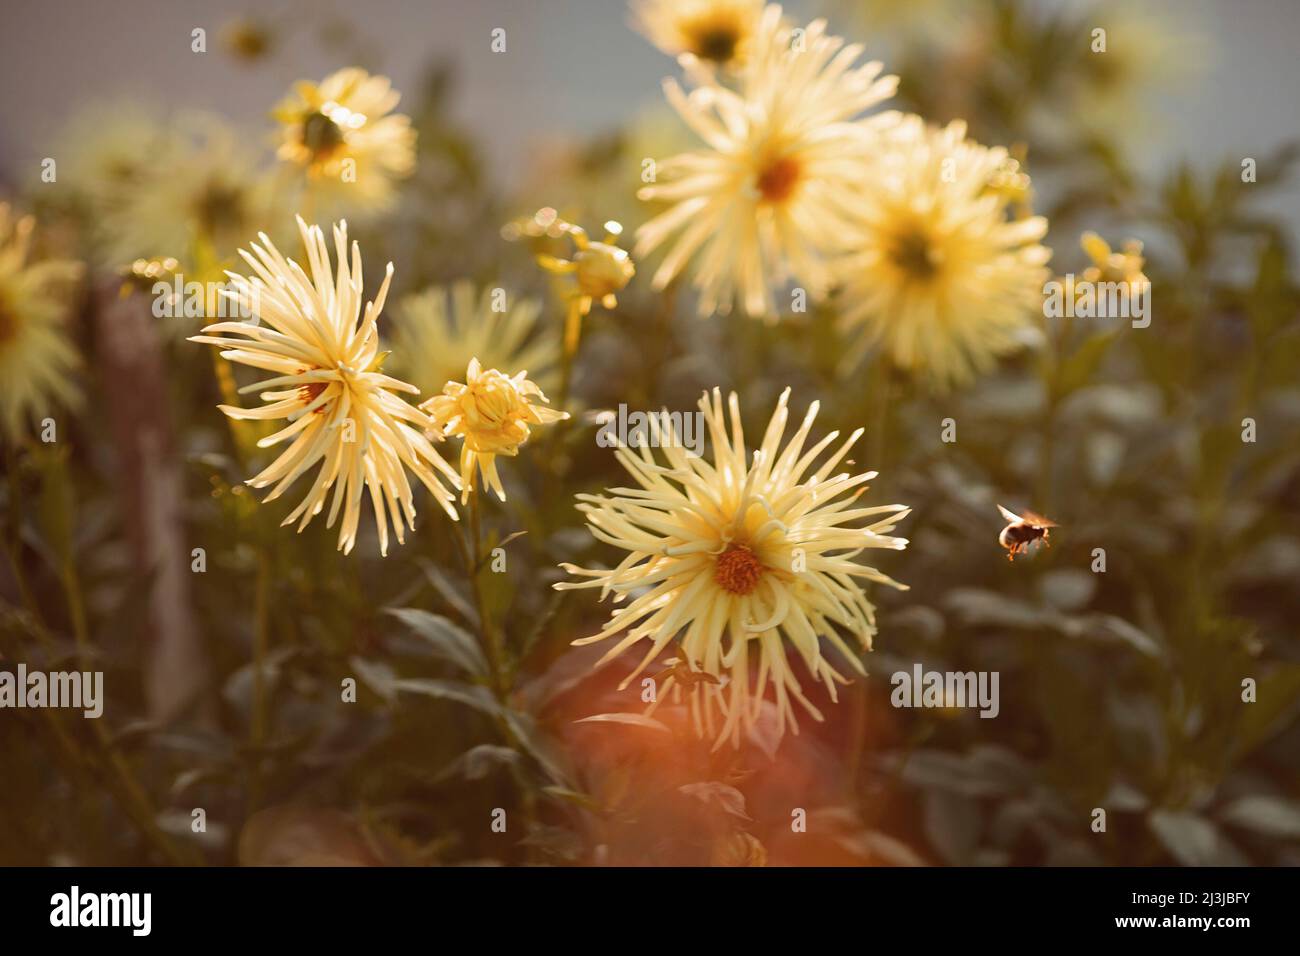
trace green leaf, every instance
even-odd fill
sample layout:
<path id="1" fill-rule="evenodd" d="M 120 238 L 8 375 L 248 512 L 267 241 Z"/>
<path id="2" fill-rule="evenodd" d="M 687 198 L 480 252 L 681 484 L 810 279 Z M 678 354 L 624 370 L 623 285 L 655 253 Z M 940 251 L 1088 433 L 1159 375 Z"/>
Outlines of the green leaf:
<path id="1" fill-rule="evenodd" d="M 1193 812 L 1159 809 L 1152 812 L 1148 818 L 1149 825 L 1166 849 L 1180 864 L 1188 866 L 1233 865 L 1241 861 L 1241 854 L 1223 836 L 1213 822 Z"/>
<path id="2" fill-rule="evenodd" d="M 526 535 L 528 531 L 516 531 L 499 540 L 491 540 L 476 568 L 476 572 L 480 572 L 486 567 L 490 565 L 493 559 L 493 552 L 497 548 L 503 548 L 511 542 Z"/>
<path id="3" fill-rule="evenodd" d="M 929 842 L 946 862 L 953 865 L 962 865 L 968 862 L 978 846 L 982 821 L 979 808 L 975 801 L 956 793 L 945 790 L 936 789 L 924 791 L 922 803 L 924 831 Z"/>
<path id="4" fill-rule="evenodd" d="M 1236 757 L 1240 759 L 1273 736 L 1300 705 L 1300 664 L 1280 664 L 1257 678 L 1255 702 L 1242 705 L 1235 735 Z"/>
<path id="5" fill-rule="evenodd" d="M 377 854 L 362 829 L 354 819 L 338 811 L 282 805 L 261 810 L 248 819 L 238 838 L 238 863 L 247 866 L 375 866 L 384 862 Z"/>
<path id="6" fill-rule="evenodd" d="M 1098 576 L 1080 568 L 1061 568 L 1045 572 L 1038 582 L 1040 591 L 1045 603 L 1061 611 L 1070 612 L 1077 611 L 1087 605 L 1095 593 Z"/>
<path id="7" fill-rule="evenodd" d="M 576 720 L 575 723 L 614 723 L 623 724 L 661 731 L 665 733 L 671 733 L 671 728 L 657 720 L 640 714 L 630 713 L 607 713 L 590 716 Z"/>
<path id="8" fill-rule="evenodd" d="M 513 709 L 505 712 L 506 723 L 522 748 L 535 760 L 555 783 L 571 787 L 571 779 L 549 742 L 539 731 L 536 720 L 530 715 Z"/>
<path id="9" fill-rule="evenodd" d="M 390 608 L 385 611 L 399 620 L 418 636 L 426 641 L 439 657 L 476 677 L 484 677 L 488 671 L 488 666 L 479 644 L 471 634 L 447 618 L 421 609 L 411 608 Z"/>
<path id="10" fill-rule="evenodd" d="M 974 762 L 963 755 L 927 748 L 914 751 L 904 759 L 892 757 L 884 759 L 884 765 L 900 773 L 902 779 L 912 786 L 922 790 L 940 789 L 969 796 L 984 796 L 1005 792 L 1009 782 L 1006 776 L 989 770 L 997 760 L 984 753 Z"/>
<path id="11" fill-rule="evenodd" d="M 526 836 L 520 840 L 520 845 L 536 847 L 565 862 L 576 862 L 581 856 L 584 846 L 581 836 L 566 828 L 547 825 L 534 825 Z"/>
<path id="12" fill-rule="evenodd" d="M 350 665 L 365 684 L 385 701 L 391 701 L 396 695 L 396 675 L 392 668 L 385 663 L 368 661 L 354 655 L 349 660 Z"/>
<path id="13" fill-rule="evenodd" d="M 73 531 L 75 520 L 75 502 L 72 485 L 66 465 L 67 448 L 60 448 L 51 452 L 37 454 L 32 457 L 41 471 L 40 493 L 38 508 L 38 519 L 43 541 L 57 565 L 56 570 L 61 574 L 71 564 L 73 550 Z"/>
<path id="14" fill-rule="evenodd" d="M 443 600 L 468 622 L 477 627 L 479 623 L 479 617 L 471 603 L 443 571 L 426 558 L 416 559 L 430 584 Z"/>
<path id="15" fill-rule="evenodd" d="M 1284 839 L 1300 839 L 1300 803 L 1269 795 L 1251 795 L 1238 798 L 1219 814 L 1220 819 L 1230 825 Z"/>
<path id="16" fill-rule="evenodd" d="M 558 800 L 574 805 L 593 812 L 600 812 L 604 809 L 597 800 L 587 794 L 558 786 L 547 786 L 542 788 L 543 793 Z"/>
<path id="17" fill-rule="evenodd" d="M 488 608 L 489 617 L 496 622 L 504 622 L 512 619 L 511 609 L 515 595 L 515 575 L 490 571 L 485 564 L 479 572 L 480 593 L 484 606 Z"/>
<path id="18" fill-rule="evenodd" d="M 571 592 L 567 591 L 553 591 L 549 596 L 541 613 L 534 616 L 533 621 L 518 645 L 517 660 L 523 661 L 547 632 L 554 622 L 561 607 Z"/>
<path id="19" fill-rule="evenodd" d="M 1118 616 L 1106 614 L 1076 616 L 1064 615 L 1050 608 L 1036 607 L 993 591 L 973 588 L 957 588 L 950 592 L 945 600 L 945 606 L 964 625 L 1039 631 L 1051 630 L 1069 638 L 1089 639 L 1105 643 L 1125 645 L 1147 656 L 1158 657 L 1163 653 L 1161 646 L 1143 631 Z"/>
<path id="20" fill-rule="evenodd" d="M 851 838 L 841 838 L 840 842 L 853 852 L 869 858 L 873 861 L 879 861 L 896 866 L 909 867 L 926 866 L 926 861 L 906 844 L 884 833 L 877 831 L 866 831 Z"/>
<path id="21" fill-rule="evenodd" d="M 395 691 L 409 693 L 462 703 L 491 716 L 498 716 L 501 712 L 501 707 L 489 689 L 482 685 L 474 685 L 452 680 L 417 678 L 396 679 L 392 685 Z"/>
<path id="22" fill-rule="evenodd" d="M 495 767 L 506 767 L 516 764 L 520 758 L 520 754 L 512 748 L 490 744 L 483 744 L 472 748 L 455 759 L 435 778 L 439 781 L 458 775 L 468 780 L 482 780 Z"/>
<path id="23" fill-rule="evenodd" d="M 1104 642 L 1120 643 L 1151 657 L 1160 657 L 1163 652 L 1161 647 L 1147 634 L 1124 619 L 1113 615 L 1097 615 L 1089 618 L 1091 625 L 1088 635 Z"/>
<path id="24" fill-rule="evenodd" d="M 1247 310 L 1257 335 L 1265 342 L 1277 329 L 1282 327 L 1293 313 L 1294 308 L 1290 291 L 1290 278 L 1288 274 L 1286 249 L 1281 241 L 1276 238 L 1264 246 L 1259 255 L 1255 283 L 1248 296 Z"/>
<path id="25" fill-rule="evenodd" d="M 997 592 L 974 588 L 956 588 L 949 592 L 944 601 L 945 607 L 967 626 L 990 626 L 1037 630 L 1049 625 L 1051 616 L 1025 603 Z"/>
<path id="26" fill-rule="evenodd" d="M 746 812 L 746 803 L 744 795 L 734 787 L 715 781 L 708 781 L 682 785 L 678 787 L 679 792 L 697 799 L 706 804 L 745 821 L 753 820 Z"/>
<path id="27" fill-rule="evenodd" d="M 1062 394 L 1067 394 L 1089 383 L 1118 334 L 1118 328 L 1089 337 L 1063 363 L 1059 377 L 1059 387 Z"/>

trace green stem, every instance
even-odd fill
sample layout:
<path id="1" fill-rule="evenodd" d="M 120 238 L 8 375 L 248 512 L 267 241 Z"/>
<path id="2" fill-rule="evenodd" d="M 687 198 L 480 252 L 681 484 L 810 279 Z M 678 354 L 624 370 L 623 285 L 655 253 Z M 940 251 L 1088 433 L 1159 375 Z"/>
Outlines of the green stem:
<path id="1" fill-rule="evenodd" d="M 892 370 L 883 355 L 877 354 L 868 369 L 866 454 L 865 469 L 880 471 L 889 482 L 886 458 L 889 447 L 888 437 L 894 410 L 895 400 L 894 380 Z M 863 678 L 855 682 L 849 701 L 849 730 L 846 745 L 846 779 L 851 787 L 856 788 L 861 768 L 862 753 L 866 745 L 868 716 L 868 685 Z"/>
<path id="2" fill-rule="evenodd" d="M 194 865 L 203 861 L 201 855 L 191 848 L 180 846 L 157 825 L 157 814 L 146 791 L 100 721 L 91 720 L 92 731 L 101 750 L 116 785 L 117 795 L 127 813 L 150 842 L 173 862 L 180 865 Z M 89 670 L 91 652 L 87 617 L 78 573 L 74 561 L 69 557 L 62 569 L 62 578 L 82 670 Z"/>
<path id="3" fill-rule="evenodd" d="M 488 663 L 490 688 L 500 706 L 494 718 L 499 732 L 508 745 L 522 753 L 527 749 L 506 718 L 506 712 L 510 707 L 509 700 L 510 684 L 503 661 L 504 649 L 491 622 L 489 610 L 479 579 L 483 570 L 480 489 L 474 488 L 470 493 L 468 508 L 470 540 L 468 547 L 458 526 L 454 538 L 470 581 L 474 606 L 478 617 L 480 641 Z M 515 767 L 513 775 L 520 793 L 526 830 L 530 830 L 536 819 L 536 797 L 521 768 Z M 527 852 L 531 861 L 533 852 L 531 846 Z"/>
<path id="4" fill-rule="evenodd" d="M 481 524 L 481 490 L 476 488 L 471 492 L 468 508 L 470 527 L 469 574 L 475 605 L 479 618 L 480 639 L 489 665 L 491 688 L 496 696 L 504 703 L 507 691 L 502 660 L 502 651 L 490 617 L 490 610 L 484 597 L 481 583 L 483 546 Z"/>
<path id="5" fill-rule="evenodd" d="M 867 422 L 867 450 L 868 458 L 865 464 L 868 469 L 882 472 L 886 472 L 886 460 L 889 448 L 888 440 L 894 403 L 894 394 L 892 370 L 883 356 L 877 354 L 869 370 Z"/>
<path id="6" fill-rule="evenodd" d="M 565 320 L 561 366 L 561 380 L 556 407 L 562 410 L 566 409 L 569 402 L 573 368 L 580 343 L 582 319 L 582 298 L 573 295 L 568 301 L 568 307 Z"/>
<path id="7" fill-rule="evenodd" d="M 145 838 L 173 862 L 184 864 L 202 863 L 202 857 L 188 848 L 180 847 L 156 825 L 156 815 L 146 793 L 98 719 L 89 721 L 107 765 L 104 771 L 105 785 Z M 45 647 L 51 646 L 52 640 L 35 596 L 28 583 L 21 563 L 20 517 L 22 513 L 22 486 L 16 453 L 6 454 L 9 479 L 10 524 L 13 538 L 4 542 L 21 596 L 33 620 L 36 635 Z M 86 669 L 89 647 L 88 628 L 78 575 L 74 564 L 69 558 L 62 569 L 62 583 L 66 594 L 82 667 Z M 75 773 L 81 774 L 93 764 L 79 747 L 54 711 L 42 708 L 41 713 Z"/>
<path id="8" fill-rule="evenodd" d="M 241 464 L 250 460 L 253 455 L 257 438 L 270 433 L 264 429 L 264 423 L 253 421 L 242 421 L 223 415 Z M 234 407 L 242 406 L 235 380 L 227 360 L 221 357 L 218 351 L 212 349 L 211 358 L 213 365 L 214 377 L 224 403 Z"/>
<path id="9" fill-rule="evenodd" d="M 1067 316 L 1061 320 L 1058 334 L 1049 340 L 1048 353 L 1043 362 L 1043 383 L 1045 391 L 1044 409 L 1041 424 L 1041 443 L 1039 459 L 1039 470 L 1036 482 L 1034 510 L 1050 515 L 1054 506 L 1053 501 L 1055 456 L 1056 413 L 1062 397 L 1060 385 L 1061 375 L 1072 330 L 1072 320 Z"/>
<path id="10" fill-rule="evenodd" d="M 255 626 L 253 656 L 253 697 L 250 724 L 250 746 L 252 762 L 249 801 L 252 808 L 259 806 L 262 799 L 262 759 L 267 739 L 269 720 L 265 670 L 269 647 L 269 611 L 272 562 L 264 542 L 259 560 L 255 600 Z"/>
<path id="11" fill-rule="evenodd" d="M 645 376 L 641 379 L 639 390 L 640 401 L 653 406 L 657 386 L 661 378 L 663 370 L 672 355 L 674 340 L 674 325 L 678 280 L 674 278 L 662 291 L 659 297 L 654 322 L 650 329 L 652 341 L 646 348 Z"/>

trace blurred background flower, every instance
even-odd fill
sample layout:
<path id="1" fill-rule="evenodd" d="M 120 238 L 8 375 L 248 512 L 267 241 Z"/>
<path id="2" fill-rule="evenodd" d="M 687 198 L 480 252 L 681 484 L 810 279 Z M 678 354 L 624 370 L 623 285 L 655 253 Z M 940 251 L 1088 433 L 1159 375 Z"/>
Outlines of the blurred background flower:
<path id="1" fill-rule="evenodd" d="M 121 267 L 138 258 L 175 257 L 187 279 L 222 281 L 224 268 L 237 264 L 236 250 L 260 231 L 272 230 L 279 235 L 287 233 L 293 212 L 285 202 L 283 183 L 274 181 L 258 151 L 247 146 L 249 134 L 233 129 L 219 116 L 192 114 L 180 116 L 167 130 L 166 139 L 149 155 L 146 168 L 127 185 L 99 188 L 116 190 L 116 197 L 104 207 L 102 224 L 104 256 L 109 267 Z"/>
<path id="2" fill-rule="evenodd" d="M 83 272 L 78 262 L 54 259 L 33 261 L 31 254 L 35 221 L 31 216 L 16 216 L 9 205 L 0 203 L 0 374 L 6 383 L 0 391 L 0 423 L 9 442 L 17 444 L 29 427 L 34 427 L 56 410 L 77 405 L 82 395 L 76 376 L 83 364 L 65 329 L 66 316 L 73 303 L 74 285 Z"/>
<path id="3" fill-rule="evenodd" d="M 386 76 L 373 76 L 358 68 L 345 68 L 329 75 L 322 82 L 298 81 L 290 94 L 276 106 L 271 115 L 282 125 L 282 135 L 277 157 L 306 171 L 307 183 L 303 203 L 319 202 L 323 210 L 350 209 L 359 214 L 381 211 L 393 202 L 391 179 L 409 176 L 414 167 L 416 134 L 407 116 L 392 112 L 401 98 Z"/>
<path id="4" fill-rule="evenodd" d="M 1010 159 L 1003 148 L 990 149 L 967 140 L 965 124 L 957 120 L 943 128 L 928 127 L 920 116 L 907 116 L 882 136 L 869 186 L 860 190 L 861 216 L 853 251 L 842 264 L 841 316 L 845 327 L 860 332 L 859 345 L 846 364 L 852 368 L 871 344 L 879 344 L 898 367 L 923 374 L 938 387 L 970 381 L 976 372 L 988 372 L 999 356 L 1040 339 L 1042 287 L 1048 276 L 1049 250 L 1038 243 L 1047 234 L 1048 222 L 1043 217 L 1011 218 L 1006 196 L 992 186 Z"/>
<path id="5" fill-rule="evenodd" d="M 733 69 L 743 65 L 750 52 L 749 47 L 758 29 L 764 5 L 763 0 L 636 0 L 631 5 L 631 23 L 663 52 L 671 56 L 687 54 L 713 65 L 727 69 Z"/>
<path id="6" fill-rule="evenodd" d="M 826 33 L 824 21 L 809 23 L 796 47 L 792 28 L 782 23 L 780 6 L 768 5 L 752 43 L 752 52 L 735 91 L 712 84 L 711 77 L 683 63 L 694 90 L 687 95 L 674 78 L 664 82 L 667 99 L 708 148 L 658 160 L 655 178 L 638 192 L 639 199 L 671 201 L 671 208 L 638 228 L 636 254 L 641 257 L 668 246 L 652 282 L 660 289 L 690 266 L 702 316 L 729 312 L 736 303 L 750 316 L 772 318 L 780 312 L 773 292 L 791 279 L 803 283 L 813 299 L 824 295 L 830 283 L 825 259 L 843 250 L 845 234 L 850 231 L 843 198 L 867 173 L 873 138 L 881 124 L 860 114 L 892 96 L 897 78 L 881 75 L 881 65 L 875 61 L 848 68 L 862 50 Z"/>
<path id="7" fill-rule="evenodd" d="M 554 386 L 560 357 L 560 338 L 555 323 L 542 320 L 543 306 L 538 300 L 514 296 L 501 286 L 477 290 L 471 281 L 461 280 L 447 288 L 436 287 L 406 296 L 396 306 L 391 330 L 393 353 L 390 361 L 395 374 L 418 387 L 422 396 L 438 395 L 445 384 L 461 379 L 471 359 L 477 358 L 484 368 L 515 369 L 523 371 L 545 391 Z"/>

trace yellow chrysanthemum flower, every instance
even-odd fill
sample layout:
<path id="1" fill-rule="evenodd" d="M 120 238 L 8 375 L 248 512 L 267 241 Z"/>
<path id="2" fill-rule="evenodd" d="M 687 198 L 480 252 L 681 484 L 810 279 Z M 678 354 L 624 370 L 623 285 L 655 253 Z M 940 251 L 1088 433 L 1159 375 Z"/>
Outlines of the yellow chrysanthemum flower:
<path id="1" fill-rule="evenodd" d="M 748 46 L 758 26 L 763 6 L 763 0 L 633 0 L 631 7 L 631 24 L 664 53 L 673 56 L 688 53 L 703 61 L 722 67 L 734 67 L 744 61 Z"/>
<path id="2" fill-rule="evenodd" d="M 574 251 L 568 259 L 546 252 L 538 252 L 535 259 L 541 267 L 552 274 L 563 278 L 561 295 L 568 300 L 579 316 L 586 316 L 597 302 L 607 309 L 617 308 L 617 294 L 623 290 L 636 273 L 635 266 L 627 252 L 619 244 L 623 229 L 622 224 L 612 220 L 604 222 L 604 237 L 599 241 L 593 241 L 583 227 L 560 218 L 553 207 L 543 207 L 531 216 L 522 217 L 506 224 L 502 229 L 502 236 L 509 241 L 527 239 L 560 239 L 568 236 Z"/>
<path id="3" fill-rule="evenodd" d="M 92 228 L 100 229 L 99 217 L 115 210 L 143 185 L 157 186 L 161 183 L 156 171 L 159 157 L 171 155 L 175 147 L 173 130 L 166 127 L 153 115 L 133 101 L 109 100 L 79 109 L 63 129 L 51 154 L 58 157 L 59 195 L 70 194 L 80 202 Z"/>
<path id="4" fill-rule="evenodd" d="M 27 425 L 47 416 L 58 406 L 76 406 L 81 396 L 72 378 L 82 361 L 62 328 L 69 288 L 81 276 L 81 263 L 64 260 L 50 260 L 29 264 L 28 257 L 35 221 L 30 215 L 15 219 L 8 204 L 0 203 L 0 427 L 8 440 L 18 444 Z"/>
<path id="5" fill-rule="evenodd" d="M 857 508 L 856 502 L 875 473 L 834 472 L 863 431 L 859 429 L 819 466 L 814 463 L 839 435 L 833 432 L 804 451 L 819 405 L 813 403 L 790 441 L 781 447 L 788 420 L 788 388 L 780 397 L 761 444 L 750 459 L 745 444 L 737 396 L 731 394 L 726 415 L 720 389 L 699 401 L 712 446 L 712 462 L 693 456 L 675 441 L 659 441 L 665 464 L 648 447 L 615 452 L 636 485 L 600 495 L 578 495 L 591 534 L 627 553 L 612 570 L 562 567 L 587 581 L 557 583 L 556 588 L 598 587 L 620 604 L 600 633 L 574 642 L 585 645 L 618 636 L 601 665 L 642 640 L 650 644 L 638 666 L 623 681 L 624 688 L 670 647 L 679 662 L 660 689 L 657 701 L 683 683 L 678 674 L 698 672 L 716 679 L 689 680 L 696 731 L 737 743 L 742 730 L 755 724 L 770 684 L 782 727 L 797 732 L 792 699 L 819 721 L 822 715 L 804 695 L 786 654 L 788 645 L 836 700 L 836 683 L 846 682 L 822 653 L 823 638 L 862 673 L 862 666 L 840 628 L 868 650 L 876 629 L 874 607 L 862 591 L 861 580 L 903 587 L 855 558 L 868 548 L 903 549 L 908 541 L 888 535 L 910 509 L 897 504 Z M 750 686 L 750 662 L 757 660 L 757 684 Z"/>
<path id="6" fill-rule="evenodd" d="M 1082 277 L 1086 281 L 1094 283 L 1105 282 L 1125 283 L 1134 288 L 1146 285 L 1149 281 L 1144 272 L 1145 259 L 1142 253 L 1144 243 L 1135 239 L 1127 240 L 1120 251 L 1113 251 L 1107 242 L 1094 232 L 1088 231 L 1081 235 L 1081 247 L 1094 264 L 1085 269 Z"/>
<path id="7" fill-rule="evenodd" d="M 1176 89 L 1187 85 L 1207 68 L 1212 52 L 1204 36 L 1186 28 L 1187 19 L 1166 16 L 1132 3 L 1106 2 L 1088 11 L 1086 25 L 1090 32 L 1098 28 L 1105 30 L 1104 50 L 1097 35 L 1091 36 L 1080 63 L 1065 76 L 1071 99 L 1056 113 L 1056 122 L 1105 134 L 1138 127 L 1158 132 L 1164 116 L 1150 107 L 1152 91 Z"/>
<path id="8" fill-rule="evenodd" d="M 352 209 L 380 210 L 391 203 L 394 179 L 408 176 L 414 170 L 416 133 L 406 115 L 391 113 L 401 98 L 386 76 L 373 76 L 360 68 L 347 68 L 337 71 L 318 84 L 302 80 L 272 114 L 283 126 L 279 157 L 306 169 L 310 185 L 327 202 L 347 202 Z"/>
<path id="9" fill-rule="evenodd" d="M 844 252 L 846 239 L 854 234 L 844 198 L 868 177 L 880 117 L 862 118 L 860 114 L 893 94 L 897 77 L 880 78 L 878 62 L 853 67 L 863 48 L 826 34 L 824 20 L 813 21 L 797 39 L 781 19 L 781 8 L 772 4 L 765 10 L 737 91 L 716 85 L 689 55 L 681 61 L 697 87 L 687 96 L 673 79 L 664 82 L 667 99 L 709 148 L 659 162 L 656 183 L 639 191 L 642 199 L 671 201 L 673 206 L 638 229 L 636 255 L 640 258 L 676 237 L 652 281 L 660 289 L 693 260 L 701 315 L 730 310 L 736 301 L 751 315 L 775 316 L 773 287 L 793 277 L 815 298 L 824 294 L 831 281 L 827 259 Z"/>
<path id="10" fill-rule="evenodd" d="M 252 17 L 240 16 L 227 23 L 221 32 L 222 43 L 227 52 L 238 60 L 250 63 L 266 58 L 275 47 L 279 39 L 274 28 L 268 22 Z"/>
<path id="11" fill-rule="evenodd" d="M 592 241 L 582 227 L 559 219 L 554 209 L 548 207 L 541 210 L 532 218 L 531 223 L 544 227 L 547 235 L 566 235 L 573 241 L 574 253 L 567 259 L 544 253 L 537 256 L 537 263 L 553 275 L 569 277 L 573 280 L 564 294 L 581 316 L 588 315 L 596 302 L 608 310 L 618 307 L 617 294 L 623 290 L 635 274 L 635 266 L 626 250 L 617 245 L 622 233 L 622 225 L 614 220 L 604 223 L 605 233 L 601 241 Z"/>
<path id="12" fill-rule="evenodd" d="M 219 347 L 223 358 L 273 373 L 272 377 L 241 389 L 241 393 L 258 392 L 265 405 L 251 409 L 222 405 L 221 410 L 234 419 L 288 420 L 288 426 L 258 442 L 263 449 L 293 439 L 275 462 L 248 482 L 255 489 L 275 485 L 264 501 L 273 501 L 310 468 L 321 463 L 310 490 L 282 524 L 298 521 L 299 533 L 324 507 L 330 487 L 335 488 L 326 525 L 331 527 L 342 512 L 338 547 L 348 554 L 355 544 L 363 491 L 369 489 L 383 554 L 387 553 L 390 517 L 399 542 L 404 542 L 404 525 L 414 528 L 416 509 L 404 468 L 412 470 L 451 517 L 455 518 L 454 497 L 437 473 L 458 487 L 456 472 L 439 456 L 423 433 L 430 424 L 426 416 L 394 393 L 418 393 L 415 387 L 382 373 L 377 324 L 394 270 L 390 262 L 376 299 L 361 310 L 363 290 L 362 265 L 358 243 L 353 242 L 349 261 L 346 222 L 333 227 L 338 270 L 333 269 L 323 230 L 297 219 L 311 273 L 284 257 L 263 233 L 262 244 L 240 253 L 255 274 L 250 278 L 230 272 L 231 290 L 225 294 L 266 324 L 220 321 L 189 340 Z"/>
<path id="13" fill-rule="evenodd" d="M 258 224 L 287 218 L 280 192 L 270 176 L 258 168 L 255 155 L 244 148 L 238 133 L 214 116 L 190 116 L 183 118 L 149 165 L 148 175 L 125 190 L 120 201 L 104 212 L 105 254 L 112 267 L 125 267 L 140 258 L 175 257 L 186 281 L 223 281 L 221 266 L 232 265 L 239 246 L 258 231 Z"/>
<path id="14" fill-rule="evenodd" d="M 862 334 L 850 365 L 871 345 L 878 343 L 899 367 L 924 373 L 939 388 L 966 381 L 992 366 L 997 357 L 1024 345 L 1037 331 L 1050 250 L 1039 244 L 1048 227 L 1043 217 L 1009 218 L 1010 195 L 999 186 L 1008 161 L 1006 149 L 988 148 L 966 139 L 966 125 L 958 120 L 943 128 L 928 127 L 920 117 L 907 116 L 888 134 L 886 145 L 866 187 L 859 192 L 861 214 L 856 252 L 841 262 L 843 325 Z"/>
<path id="15" fill-rule="evenodd" d="M 500 287 L 477 290 L 472 282 L 460 279 L 449 287 L 435 287 L 405 297 L 397 303 L 392 335 L 394 351 L 391 362 L 395 374 L 419 387 L 422 394 L 438 394 L 447 382 L 458 380 L 474 357 L 486 368 L 525 368 L 543 390 L 549 390 L 559 368 L 560 344 L 558 331 L 552 324 L 538 321 L 543 308 L 535 299 L 520 298 Z"/>
<path id="16" fill-rule="evenodd" d="M 537 384 L 529 380 L 525 370 L 510 377 L 496 369 L 483 369 L 477 358 L 472 358 L 467 368 L 465 383 L 447 382 L 441 395 L 434 396 L 419 407 L 430 416 L 434 426 L 443 436 L 452 435 L 463 437 L 461 464 L 462 502 L 467 502 L 475 486 L 474 472 L 476 464 L 486 486 L 495 491 L 501 501 L 507 500 L 495 463 L 497 455 L 516 456 L 520 446 L 528 441 L 531 425 L 549 424 L 569 417 L 567 413 L 534 403 L 548 401 Z"/>

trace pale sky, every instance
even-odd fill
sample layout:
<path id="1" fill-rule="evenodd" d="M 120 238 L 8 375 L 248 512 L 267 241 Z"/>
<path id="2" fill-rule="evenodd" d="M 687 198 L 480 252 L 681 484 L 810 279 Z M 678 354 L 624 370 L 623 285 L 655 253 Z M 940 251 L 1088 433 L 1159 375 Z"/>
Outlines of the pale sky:
<path id="1" fill-rule="evenodd" d="M 347 11 L 360 42 L 378 53 L 377 65 L 401 88 L 412 88 L 429 60 L 444 55 L 459 64 L 454 109 L 486 149 L 499 183 L 514 180 L 538 137 L 559 131 L 594 133 L 617 126 L 621 118 L 661 99 L 659 82 L 674 66 L 627 26 L 624 0 L 368 0 L 364 2 L 205 2 L 189 0 L 1 0 L 0 5 L 0 186 L 27 180 L 65 119 L 79 108 L 135 97 L 164 108 L 181 106 L 215 110 L 260 132 L 268 109 L 297 78 L 319 78 L 344 63 L 347 55 L 321 47 L 314 28 L 331 20 L 330 11 Z M 1182 157 L 1211 164 L 1227 155 L 1264 156 L 1280 142 L 1300 136 L 1300 0 L 1130 0 L 1130 6 L 1148 6 L 1206 38 L 1211 58 L 1193 82 L 1160 98 L 1161 133 L 1135 127 L 1129 152 L 1142 168 L 1159 169 Z M 310 14 L 313 27 L 300 30 L 282 54 L 254 67 L 239 65 L 221 51 L 216 36 L 235 14 L 256 9 L 293 23 Z M 1277 207 L 1294 222 L 1300 222 L 1300 185 L 1292 185 Z M 191 53 L 190 32 L 200 25 L 208 30 L 209 53 Z M 496 26 L 506 29 L 507 52 L 492 54 L 489 35 Z M 807 2 L 787 4 L 794 12 L 813 9 Z M 1040 0 L 1046 3 L 1076 3 L 1080 0 Z"/>

